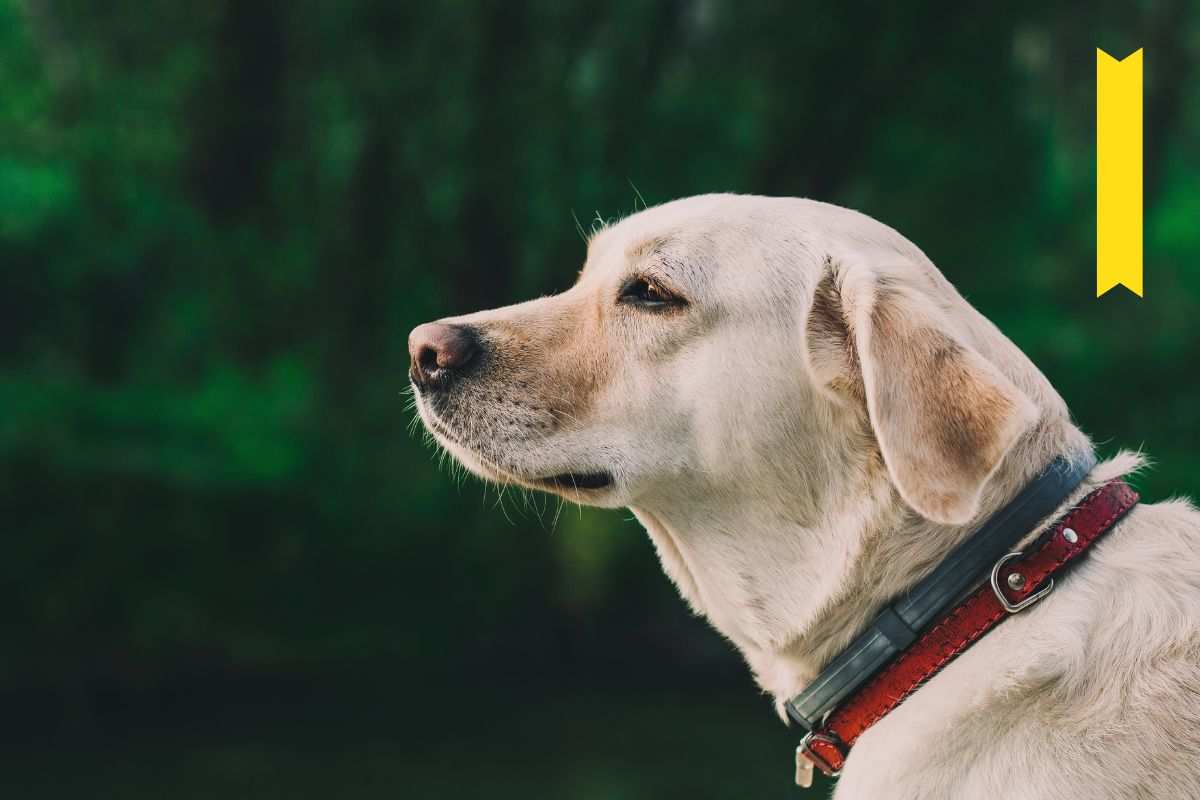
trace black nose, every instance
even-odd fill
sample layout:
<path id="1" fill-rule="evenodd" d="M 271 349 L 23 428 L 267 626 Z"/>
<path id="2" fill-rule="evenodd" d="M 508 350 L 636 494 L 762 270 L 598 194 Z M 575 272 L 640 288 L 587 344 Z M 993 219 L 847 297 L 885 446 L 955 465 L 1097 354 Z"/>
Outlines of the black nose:
<path id="1" fill-rule="evenodd" d="M 437 323 L 426 323 L 415 328 L 409 335 L 409 350 L 411 361 L 410 375 L 415 382 L 421 385 L 448 378 L 456 372 L 460 372 L 471 363 L 480 350 L 479 338 L 470 327 Z"/>

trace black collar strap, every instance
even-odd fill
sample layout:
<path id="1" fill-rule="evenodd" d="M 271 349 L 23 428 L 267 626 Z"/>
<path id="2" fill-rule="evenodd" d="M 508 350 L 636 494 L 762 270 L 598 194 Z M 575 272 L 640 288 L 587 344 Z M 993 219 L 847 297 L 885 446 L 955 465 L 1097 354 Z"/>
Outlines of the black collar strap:
<path id="1" fill-rule="evenodd" d="M 909 647 L 925 627 L 959 601 L 964 594 L 986 578 L 991 567 L 1041 520 L 1049 516 L 1077 488 L 1094 465 L 1094 459 L 1090 455 L 1076 461 L 1058 457 L 1019 494 L 955 549 L 934 571 L 888 607 L 799 694 L 786 704 L 788 715 L 808 731 L 819 727 L 825 716 L 899 653 Z"/>

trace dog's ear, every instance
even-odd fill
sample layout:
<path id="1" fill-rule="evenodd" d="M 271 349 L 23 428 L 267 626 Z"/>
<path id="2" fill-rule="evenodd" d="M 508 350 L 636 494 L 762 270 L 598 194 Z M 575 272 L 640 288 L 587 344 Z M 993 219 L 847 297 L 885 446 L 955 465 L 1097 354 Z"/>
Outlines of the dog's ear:
<path id="1" fill-rule="evenodd" d="M 1037 407 L 1006 376 L 955 333 L 945 313 L 930 298 L 914 288 L 883 279 L 873 270 L 840 271 L 831 266 L 817 287 L 806 326 L 806 353 L 816 380 L 842 399 L 863 406 L 889 474 L 904 501 L 928 520 L 950 524 L 965 524 L 977 514 L 983 487 L 1009 449 L 1037 421 Z"/>

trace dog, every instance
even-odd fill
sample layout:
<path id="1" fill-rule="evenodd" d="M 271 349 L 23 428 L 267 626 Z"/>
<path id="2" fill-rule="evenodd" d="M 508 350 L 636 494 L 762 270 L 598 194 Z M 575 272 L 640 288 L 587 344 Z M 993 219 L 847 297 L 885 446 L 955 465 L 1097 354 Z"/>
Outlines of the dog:
<path id="1" fill-rule="evenodd" d="M 478 476 L 602 507 L 628 507 L 647 530 L 665 571 L 690 606 L 736 646 L 779 712 L 882 608 L 924 576 L 1055 458 L 1092 459 L 1092 442 L 1073 424 L 1064 400 L 1023 353 L 965 300 L 917 247 L 886 225 L 848 209 L 804 199 L 717 194 L 682 199 L 644 210 L 593 233 L 578 281 L 562 294 L 418 326 L 409 339 L 417 411 L 437 443 Z M 865 733 L 850 754 L 834 795 L 840 800 L 1004 798 L 1200 798 L 1200 514 L 1185 500 L 1137 505 L 1043 601 L 988 633 Z M 1050 523 L 1095 488 L 1142 465 L 1140 456 L 1126 452 L 1098 464 L 1044 524 Z"/>

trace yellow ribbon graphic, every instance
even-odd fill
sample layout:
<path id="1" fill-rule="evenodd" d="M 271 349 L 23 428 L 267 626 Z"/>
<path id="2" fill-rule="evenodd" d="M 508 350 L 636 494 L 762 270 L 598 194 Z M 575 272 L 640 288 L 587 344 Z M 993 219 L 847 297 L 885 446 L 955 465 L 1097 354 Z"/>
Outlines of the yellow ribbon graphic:
<path id="1" fill-rule="evenodd" d="M 1117 285 L 1124 285 L 1141 298 L 1143 292 L 1143 50 L 1139 49 L 1124 59 L 1118 60 L 1097 48 L 1097 243 L 1096 296 L 1100 296 Z"/>

